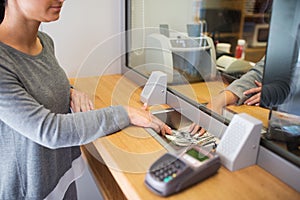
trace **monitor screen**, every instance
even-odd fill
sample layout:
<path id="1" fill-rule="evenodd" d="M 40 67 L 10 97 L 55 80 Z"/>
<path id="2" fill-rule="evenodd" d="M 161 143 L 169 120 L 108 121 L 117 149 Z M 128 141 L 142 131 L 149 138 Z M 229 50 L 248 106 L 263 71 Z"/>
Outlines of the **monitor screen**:
<path id="1" fill-rule="evenodd" d="M 258 42 L 266 42 L 268 38 L 268 34 L 269 32 L 268 28 L 263 28 L 258 30 L 257 39 Z"/>
<path id="2" fill-rule="evenodd" d="M 201 20 L 205 20 L 207 24 L 207 31 L 210 33 L 216 33 L 214 32 L 223 33 L 234 33 L 239 32 L 241 20 L 241 12 L 240 10 L 228 9 L 209 9 L 205 8 L 207 9 L 201 9 L 200 12 L 200 18 Z"/>
<path id="3" fill-rule="evenodd" d="M 270 29 L 268 42 L 265 61 L 265 65 L 262 84 L 263 84 L 260 104 L 265 107 L 273 108 L 277 108 L 289 113 L 300 115 L 300 83 L 299 79 L 300 63 L 299 51 L 300 29 L 300 0 L 290 0 L 286 1 L 278 0 L 274 0 L 270 25 Z"/>

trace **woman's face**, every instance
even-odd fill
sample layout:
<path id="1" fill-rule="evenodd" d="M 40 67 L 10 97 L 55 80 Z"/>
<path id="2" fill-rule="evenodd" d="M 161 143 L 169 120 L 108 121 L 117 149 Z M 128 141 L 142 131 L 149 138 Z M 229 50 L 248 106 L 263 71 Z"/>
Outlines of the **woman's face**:
<path id="1" fill-rule="evenodd" d="M 14 5 L 19 11 L 26 19 L 31 20 L 43 22 L 47 22 L 54 21 L 58 19 L 60 15 L 60 13 L 63 3 L 66 0 L 8 0 L 8 3 L 12 2 L 16 3 Z"/>

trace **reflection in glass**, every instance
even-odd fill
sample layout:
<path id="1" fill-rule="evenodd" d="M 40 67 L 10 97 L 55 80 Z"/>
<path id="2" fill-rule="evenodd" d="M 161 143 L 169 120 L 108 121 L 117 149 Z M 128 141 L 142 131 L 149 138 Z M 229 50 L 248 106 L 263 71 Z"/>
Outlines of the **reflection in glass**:
<path id="1" fill-rule="evenodd" d="M 168 76 L 168 82 L 171 84 L 175 84 L 182 83 L 183 79 L 187 80 L 189 82 L 193 82 L 213 79 L 216 75 L 215 58 L 215 52 L 214 45 L 210 37 L 201 36 L 203 37 L 191 38 L 178 36 L 177 38 L 169 38 L 161 34 L 154 33 L 147 36 L 146 35 L 145 55 L 145 72 L 150 73 L 157 70 L 165 72 Z"/>
<path id="2" fill-rule="evenodd" d="M 174 92 L 183 95 L 197 103 L 206 104 L 216 95 L 235 79 L 239 78 L 245 73 L 244 69 L 254 65 L 248 62 L 257 62 L 265 55 L 266 41 L 267 37 L 265 37 L 268 30 L 269 12 L 271 5 L 271 1 L 263 0 L 258 1 L 228 0 L 131 0 L 130 14 L 128 19 L 130 30 L 128 41 L 128 66 L 132 68 L 147 77 L 155 70 L 164 71 L 168 76 L 169 88 L 172 88 Z M 234 57 L 234 52 L 237 42 L 240 38 L 245 38 L 248 46 L 245 50 L 245 62 L 244 66 L 231 68 L 230 73 L 217 70 L 217 60 L 225 55 Z M 197 97 L 191 97 L 185 88 L 189 83 Z M 216 48 L 225 44 L 231 48 L 225 51 L 221 48 Z M 209 95 L 204 97 L 203 93 Z"/>

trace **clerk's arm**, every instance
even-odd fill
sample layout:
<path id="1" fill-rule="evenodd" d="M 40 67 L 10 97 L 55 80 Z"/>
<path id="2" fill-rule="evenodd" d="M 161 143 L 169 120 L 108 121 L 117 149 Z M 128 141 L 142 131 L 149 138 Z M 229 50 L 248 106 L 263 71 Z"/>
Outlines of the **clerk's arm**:
<path id="1" fill-rule="evenodd" d="M 239 79 L 238 79 L 233 82 L 224 90 L 216 96 L 212 97 L 211 101 L 205 106 L 210 109 L 214 112 L 221 114 L 224 107 L 228 105 L 232 105 L 236 104 L 239 105 L 245 103 L 248 105 L 256 105 L 260 102 L 261 86 L 261 82 L 263 73 L 264 65 L 264 58 L 258 62 L 255 66 Z M 193 134 L 197 133 L 200 129 L 200 134 L 203 134 L 205 132 L 202 128 L 202 131 L 199 125 L 194 124 L 190 127 L 189 131 Z"/>

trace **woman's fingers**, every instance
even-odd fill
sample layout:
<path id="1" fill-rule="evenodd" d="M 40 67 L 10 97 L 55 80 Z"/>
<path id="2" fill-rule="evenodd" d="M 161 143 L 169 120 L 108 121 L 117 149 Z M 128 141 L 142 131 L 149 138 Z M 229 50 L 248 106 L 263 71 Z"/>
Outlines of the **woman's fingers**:
<path id="1" fill-rule="evenodd" d="M 76 112 L 84 112 L 89 111 L 94 109 L 94 106 L 92 102 L 89 98 L 88 95 L 82 92 L 78 91 L 74 89 L 71 89 L 70 98 L 70 105 L 73 111 Z"/>

